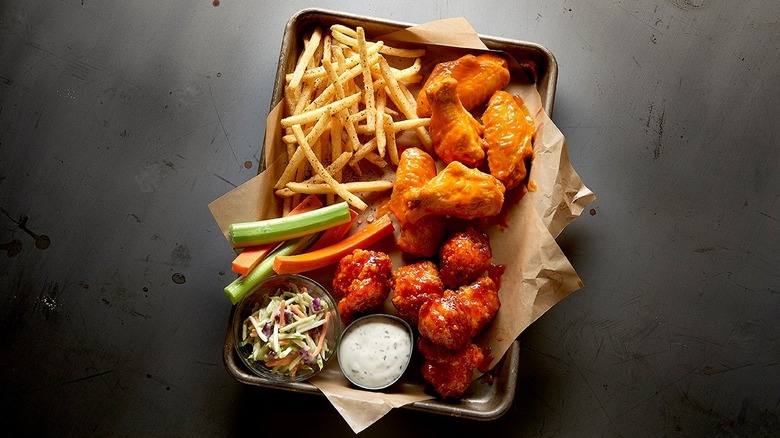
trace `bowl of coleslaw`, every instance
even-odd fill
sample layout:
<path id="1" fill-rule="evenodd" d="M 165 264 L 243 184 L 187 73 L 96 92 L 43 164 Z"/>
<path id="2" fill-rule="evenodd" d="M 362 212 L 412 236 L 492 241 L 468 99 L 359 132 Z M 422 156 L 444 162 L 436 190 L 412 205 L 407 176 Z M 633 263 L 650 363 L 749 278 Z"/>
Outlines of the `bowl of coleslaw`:
<path id="1" fill-rule="evenodd" d="M 331 295 L 322 285 L 307 277 L 295 274 L 273 276 L 263 280 L 255 291 L 236 304 L 233 329 L 236 350 L 243 363 L 254 373 L 273 382 L 299 382 L 309 379 L 323 369 L 335 354 L 341 337 L 342 327 L 336 303 Z"/>

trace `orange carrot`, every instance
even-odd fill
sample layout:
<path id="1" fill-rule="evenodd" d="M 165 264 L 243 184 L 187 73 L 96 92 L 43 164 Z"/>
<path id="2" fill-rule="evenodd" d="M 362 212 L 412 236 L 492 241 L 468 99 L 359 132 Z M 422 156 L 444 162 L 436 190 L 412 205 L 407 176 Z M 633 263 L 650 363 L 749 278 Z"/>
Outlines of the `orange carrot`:
<path id="1" fill-rule="evenodd" d="M 232 271 L 242 275 L 246 275 L 263 259 L 280 244 L 279 242 L 245 248 L 232 262 Z M 287 215 L 293 215 L 302 213 L 322 207 L 322 203 L 317 195 L 310 195 L 291 211 Z"/>
<path id="2" fill-rule="evenodd" d="M 312 356 L 316 358 L 322 350 L 328 327 L 330 318 L 330 313 L 325 313 L 325 321 L 322 326 L 321 330 L 317 344 L 317 348 Z"/>
<path id="3" fill-rule="evenodd" d="M 336 226 L 325 231 L 321 237 L 317 241 L 308 251 L 315 251 L 334 244 L 342 240 L 356 219 L 358 215 L 356 212 L 350 209 L 350 213 L 351 217 L 350 221 L 344 224 Z"/>
<path id="4" fill-rule="evenodd" d="M 287 357 L 266 362 L 265 361 L 265 365 L 269 367 L 273 367 L 279 365 L 285 365 L 291 363 L 293 359 L 291 356 L 287 356 Z"/>
<path id="5" fill-rule="evenodd" d="M 288 256 L 277 256 L 274 261 L 273 269 L 277 274 L 296 273 L 304 272 L 327 266 L 336 262 L 356 249 L 365 248 L 375 243 L 384 237 L 393 233 L 394 226 L 388 215 L 384 215 L 356 233 L 337 243 L 318 250 L 301 254 Z"/>
<path id="6" fill-rule="evenodd" d="M 282 300 L 280 303 L 279 308 L 279 327 L 280 329 L 284 327 L 286 321 L 284 313 L 285 309 L 286 301 Z"/>

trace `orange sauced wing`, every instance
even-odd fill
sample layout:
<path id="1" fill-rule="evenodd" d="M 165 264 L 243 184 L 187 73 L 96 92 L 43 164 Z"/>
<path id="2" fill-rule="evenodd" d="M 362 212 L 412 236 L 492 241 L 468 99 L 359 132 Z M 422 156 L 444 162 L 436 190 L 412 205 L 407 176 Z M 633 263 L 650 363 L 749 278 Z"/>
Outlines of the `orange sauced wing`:
<path id="1" fill-rule="evenodd" d="M 485 127 L 484 138 L 486 143 L 488 164 L 491 174 L 503 182 L 508 190 L 519 186 L 526 177 L 527 170 L 526 163 L 533 155 L 532 141 L 535 131 L 534 121 L 521 98 L 513 96 L 505 91 L 498 91 L 491 98 L 482 118 Z"/>
<path id="2" fill-rule="evenodd" d="M 422 187 L 431 179 L 436 176 L 437 171 L 434 160 L 430 155 L 418 148 L 408 148 L 402 152 L 397 170 L 393 189 L 388 207 L 399 222 L 401 227 L 400 237 L 396 243 L 401 250 L 407 253 L 423 257 L 432 256 L 437 252 L 444 235 L 444 217 L 433 215 L 413 223 L 407 219 L 409 210 L 405 200 L 405 195 L 409 190 Z"/>
<path id="3" fill-rule="evenodd" d="M 507 86 L 510 79 L 510 73 L 507 60 L 496 54 L 488 53 L 477 56 L 469 54 L 453 61 L 439 63 L 434 68 L 418 96 L 417 109 L 418 117 L 431 117 L 431 106 L 426 91 L 431 84 L 442 76 L 450 76 L 458 81 L 458 94 L 465 109 L 470 110 L 487 101 L 494 92 Z"/>
<path id="4" fill-rule="evenodd" d="M 429 215 L 448 215 L 463 219 L 470 219 L 493 216 L 500 212 L 504 201 L 505 188 L 501 182 L 493 176 L 476 169 L 469 168 L 459 162 L 455 161 L 449 164 L 431 180 L 419 189 L 411 189 L 405 196 L 408 209 L 406 218 L 413 223 Z"/>
<path id="5" fill-rule="evenodd" d="M 462 105 L 457 93 L 458 81 L 448 76 L 442 76 L 431 84 L 426 90 L 432 110 L 429 129 L 433 143 L 434 150 L 440 159 L 446 163 L 459 161 L 470 167 L 477 167 L 483 163 L 485 155 L 482 135 L 484 130 L 482 126 Z"/>

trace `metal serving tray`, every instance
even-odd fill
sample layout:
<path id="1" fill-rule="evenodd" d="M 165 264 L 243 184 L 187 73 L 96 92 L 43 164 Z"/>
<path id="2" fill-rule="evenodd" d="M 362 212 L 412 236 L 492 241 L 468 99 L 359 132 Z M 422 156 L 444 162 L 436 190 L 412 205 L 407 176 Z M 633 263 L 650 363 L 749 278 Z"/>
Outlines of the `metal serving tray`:
<path id="1" fill-rule="evenodd" d="M 437 399 L 416 402 L 402 407 L 406 409 L 478 420 L 492 420 L 501 416 L 510 408 L 515 394 L 519 361 L 519 343 L 516 339 L 492 371 L 490 384 L 480 379 L 473 383 L 463 398 L 457 401 L 445 401 Z M 287 23 L 281 46 L 271 105 L 271 110 L 282 100 L 285 75 L 294 70 L 296 59 L 302 45 L 301 37 L 315 26 L 326 28 L 333 24 L 342 24 L 353 27 L 362 26 L 369 38 L 390 33 L 412 26 L 410 24 L 319 9 L 305 9 L 293 16 Z M 509 67 L 523 72 L 536 87 L 541 97 L 543 106 L 548 114 L 552 114 L 557 76 L 557 63 L 552 53 L 544 47 L 534 43 L 492 37 L 480 35 L 481 39 L 488 48 L 505 52 L 513 56 L 518 63 Z M 223 353 L 223 360 L 228 373 L 240 382 L 251 385 L 295 392 L 322 395 L 318 388 L 307 382 L 279 384 L 252 374 L 243 364 L 235 351 L 232 330 L 235 313 L 231 312 Z M 265 167 L 261 162 L 260 171 Z"/>

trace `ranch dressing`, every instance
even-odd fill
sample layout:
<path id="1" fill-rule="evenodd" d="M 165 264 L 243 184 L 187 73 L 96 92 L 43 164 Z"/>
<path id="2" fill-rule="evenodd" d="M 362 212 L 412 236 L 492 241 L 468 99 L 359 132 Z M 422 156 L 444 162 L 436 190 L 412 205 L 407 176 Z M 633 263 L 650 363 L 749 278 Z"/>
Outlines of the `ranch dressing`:
<path id="1" fill-rule="evenodd" d="M 340 366 L 345 376 L 354 384 L 366 389 L 382 389 L 396 382 L 404 372 L 410 360 L 412 349 L 412 335 L 409 326 L 398 318 L 387 315 L 369 315 L 353 322 L 343 334 L 339 345 L 338 356 Z"/>

